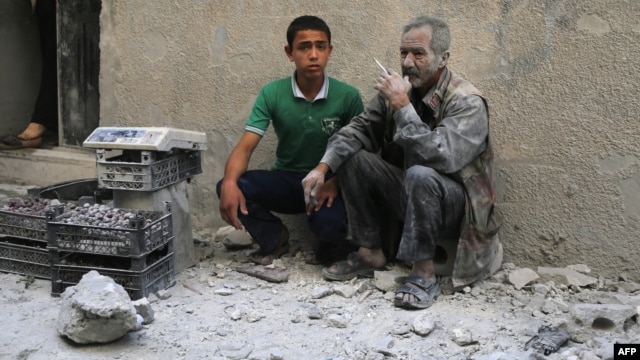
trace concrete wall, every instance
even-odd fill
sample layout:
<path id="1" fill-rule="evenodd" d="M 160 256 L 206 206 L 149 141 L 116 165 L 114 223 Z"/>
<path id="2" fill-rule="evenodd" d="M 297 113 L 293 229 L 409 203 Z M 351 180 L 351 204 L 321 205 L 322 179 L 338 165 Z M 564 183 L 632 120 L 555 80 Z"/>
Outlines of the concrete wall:
<path id="1" fill-rule="evenodd" d="M 160 0 L 156 1 L 104 0 L 101 18 L 101 125 L 168 126 L 207 132 L 209 148 L 204 155 L 204 173 L 196 177 L 190 187 L 195 228 L 206 230 L 222 226 L 213 185 L 222 176 L 225 159 L 240 135 L 249 110 L 262 84 L 291 73 L 293 68 L 284 55 L 285 29 L 294 17 L 312 13 L 325 19 L 332 29 L 334 50 L 328 69 L 329 74 L 359 87 L 365 100 L 373 96 L 373 78 L 379 72 L 372 57 L 399 70 L 398 49 L 401 26 L 412 16 L 426 12 L 449 20 L 453 35 L 451 68 L 474 82 L 485 94 L 490 103 L 491 131 L 497 155 L 497 176 L 500 204 L 507 218 L 501 237 L 505 246 L 506 260 L 522 266 L 586 264 L 602 275 L 625 274 L 640 281 L 640 247 L 637 243 L 640 226 L 640 133 L 637 119 L 640 59 L 640 3 L 636 0 L 559 0 L 359 1 L 270 1 Z M 259 146 L 251 167 L 270 167 L 274 145 L 272 131 Z"/>

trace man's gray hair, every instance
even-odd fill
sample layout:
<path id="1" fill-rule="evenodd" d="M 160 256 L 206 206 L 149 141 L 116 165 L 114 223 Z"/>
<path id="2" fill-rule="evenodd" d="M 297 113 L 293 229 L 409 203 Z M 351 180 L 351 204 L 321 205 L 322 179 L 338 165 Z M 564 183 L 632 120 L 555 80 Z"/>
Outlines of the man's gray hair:
<path id="1" fill-rule="evenodd" d="M 421 28 L 429 25 L 432 31 L 431 49 L 439 56 L 449 49 L 451 38 L 449 27 L 446 22 L 438 18 L 426 16 L 419 16 L 410 20 L 403 28 L 403 35 L 415 28 Z"/>

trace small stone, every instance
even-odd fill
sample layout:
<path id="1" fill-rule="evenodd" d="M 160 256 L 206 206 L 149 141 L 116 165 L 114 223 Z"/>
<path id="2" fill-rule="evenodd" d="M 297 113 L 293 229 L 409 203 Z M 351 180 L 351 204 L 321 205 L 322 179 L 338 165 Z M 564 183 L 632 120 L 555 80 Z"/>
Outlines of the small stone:
<path id="1" fill-rule="evenodd" d="M 235 292 L 231 289 L 229 289 L 224 287 L 216 290 L 214 292 L 216 295 L 227 296 L 233 295 Z"/>
<path id="2" fill-rule="evenodd" d="M 430 319 L 429 319 L 427 314 L 421 314 L 415 318 L 411 326 L 412 331 L 418 335 L 422 336 L 426 336 L 432 332 L 435 328 L 436 324 Z"/>
<path id="3" fill-rule="evenodd" d="M 584 274 L 588 274 L 591 273 L 591 270 L 587 265 L 583 264 L 573 264 L 575 265 L 571 265 L 567 266 L 567 268 Z"/>
<path id="4" fill-rule="evenodd" d="M 332 294 L 333 294 L 333 290 L 330 287 L 326 286 L 321 286 L 314 289 L 311 295 L 313 299 L 318 299 L 323 298 Z"/>
<path id="5" fill-rule="evenodd" d="M 247 322 L 252 323 L 256 322 L 266 317 L 266 314 L 257 311 L 252 309 L 250 309 L 246 311 L 245 316 Z"/>
<path id="6" fill-rule="evenodd" d="M 143 318 L 142 324 L 149 324 L 154 321 L 154 311 L 148 299 L 146 298 L 142 298 L 132 302 L 135 308 L 137 313 Z"/>
<path id="7" fill-rule="evenodd" d="M 155 292 L 156 297 L 162 300 L 164 300 L 169 299 L 172 295 L 169 291 L 165 290 L 157 290 L 159 291 Z"/>
<path id="8" fill-rule="evenodd" d="M 251 237 L 246 231 L 242 230 L 235 230 L 230 232 L 223 238 L 222 243 L 226 249 L 231 250 L 235 250 L 244 249 L 252 247 L 253 243 L 253 239 Z"/>
<path id="9" fill-rule="evenodd" d="M 344 317 L 340 315 L 336 314 L 330 314 L 327 318 L 327 322 L 329 326 L 336 328 L 345 328 L 347 327 L 347 323 Z"/>
<path id="10" fill-rule="evenodd" d="M 313 320 L 322 319 L 323 315 L 319 308 L 315 306 L 313 306 L 308 309 L 308 317 Z"/>
<path id="11" fill-rule="evenodd" d="M 536 272 L 531 269 L 527 268 L 521 268 L 523 269 L 518 269 L 511 272 L 508 277 L 508 281 L 518 290 L 525 286 L 531 282 L 536 280 L 540 277 Z"/>
<path id="12" fill-rule="evenodd" d="M 354 287 L 350 285 L 341 285 L 343 286 L 338 286 L 333 289 L 333 292 L 336 294 L 346 298 L 350 298 L 354 296 L 356 293 L 357 289 Z"/>
<path id="13" fill-rule="evenodd" d="M 469 330 L 465 329 L 461 329 L 457 328 L 452 331 L 452 338 L 451 336 L 452 341 L 453 341 L 460 346 L 465 346 L 477 343 L 477 340 L 474 339 L 472 334 Z"/>

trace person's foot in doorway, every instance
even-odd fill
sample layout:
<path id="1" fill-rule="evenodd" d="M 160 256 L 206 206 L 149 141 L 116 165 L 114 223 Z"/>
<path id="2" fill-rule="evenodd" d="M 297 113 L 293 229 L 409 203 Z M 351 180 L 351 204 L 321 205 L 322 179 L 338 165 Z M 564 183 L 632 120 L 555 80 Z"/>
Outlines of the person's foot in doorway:
<path id="1" fill-rule="evenodd" d="M 25 130 L 24 130 L 18 135 L 5 136 L 1 139 L 0 150 L 9 150 L 27 148 L 36 148 L 41 146 L 43 142 L 43 138 L 47 130 L 47 129 L 44 125 L 34 122 L 30 122 Z"/>
<path id="2" fill-rule="evenodd" d="M 44 125 L 34 122 L 30 122 L 25 130 L 17 136 L 19 138 L 23 140 L 31 140 L 36 139 L 42 137 L 47 129 Z"/>

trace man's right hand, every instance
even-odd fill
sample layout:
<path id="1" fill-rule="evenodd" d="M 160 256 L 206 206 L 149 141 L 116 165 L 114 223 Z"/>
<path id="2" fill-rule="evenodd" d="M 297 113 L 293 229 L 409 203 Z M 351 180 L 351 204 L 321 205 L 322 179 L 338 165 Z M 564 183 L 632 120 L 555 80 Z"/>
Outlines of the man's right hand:
<path id="1" fill-rule="evenodd" d="M 230 225 L 233 226 L 237 229 L 242 229 L 242 225 L 238 217 L 238 211 L 245 215 L 248 215 L 248 211 L 246 205 L 246 201 L 244 195 L 235 182 L 224 182 L 221 184 L 220 195 L 220 203 L 219 207 L 222 219 Z"/>

